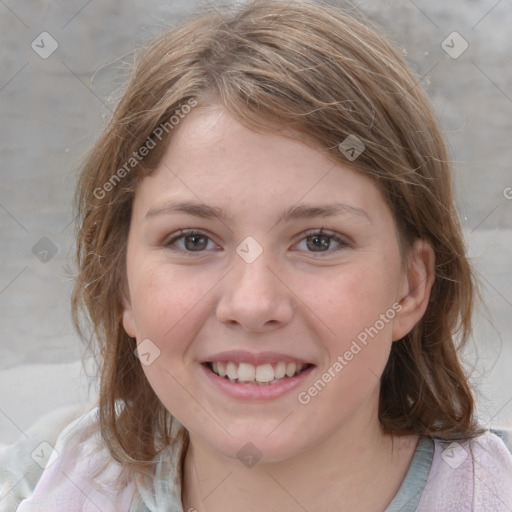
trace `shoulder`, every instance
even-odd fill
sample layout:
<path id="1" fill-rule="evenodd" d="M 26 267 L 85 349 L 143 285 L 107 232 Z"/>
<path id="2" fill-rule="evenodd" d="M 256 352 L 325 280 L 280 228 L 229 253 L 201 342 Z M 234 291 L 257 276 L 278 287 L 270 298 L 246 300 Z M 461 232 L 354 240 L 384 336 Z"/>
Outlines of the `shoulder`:
<path id="1" fill-rule="evenodd" d="M 22 500 L 30 495 L 41 476 L 60 432 L 72 421 L 81 415 L 90 408 L 82 405 L 64 407 L 52 411 L 44 415 L 21 434 L 17 441 L 10 444 L 0 444 L 0 512 L 12 512 Z"/>
<path id="2" fill-rule="evenodd" d="M 477 510 L 508 511 L 512 509 L 512 430 L 504 428 L 487 429 L 483 434 L 473 438 L 454 441 L 446 441 L 434 439 L 434 454 L 430 471 L 417 511 L 450 510 L 463 512 Z"/>
<path id="3" fill-rule="evenodd" d="M 510 453 L 512 455 L 512 427 L 508 428 L 502 427 L 495 427 L 497 428 L 492 428 L 488 431 L 498 437 L 503 443 Z"/>
<path id="4" fill-rule="evenodd" d="M 120 472 L 120 466 L 110 456 L 107 449 L 101 441 L 99 431 L 98 408 L 94 407 L 85 411 L 74 408 L 74 418 L 62 414 L 58 421 L 51 422 L 53 427 L 61 427 L 50 432 L 48 426 L 49 418 L 43 418 L 31 428 L 33 435 L 11 447 L 7 447 L 2 455 L 2 464 L 9 463 L 7 470 L 11 472 L 12 477 L 19 480 L 9 495 L 8 504 L 4 504 L 4 499 L 0 503 L 0 512 L 16 510 L 20 512 L 64 510 L 100 510 L 107 512 L 121 509 L 128 510 L 131 498 L 131 490 L 128 485 L 123 489 L 114 491 L 111 485 Z M 101 482 L 95 481 L 92 476 L 101 467 L 107 468 L 101 477 Z M 37 446 L 33 446 L 36 437 L 39 442 Z M 34 472 L 34 466 L 39 466 L 40 470 Z M 15 462 L 14 457 L 20 457 L 20 462 Z M 106 487 L 98 491 L 98 485 Z M 61 424 L 66 418 L 67 424 Z"/>

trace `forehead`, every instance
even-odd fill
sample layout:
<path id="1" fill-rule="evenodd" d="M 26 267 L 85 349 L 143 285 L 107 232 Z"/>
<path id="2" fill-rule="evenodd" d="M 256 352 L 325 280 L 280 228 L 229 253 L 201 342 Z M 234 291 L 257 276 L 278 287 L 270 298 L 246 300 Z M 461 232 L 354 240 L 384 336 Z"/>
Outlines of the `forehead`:
<path id="1" fill-rule="evenodd" d="M 212 206 L 222 205 L 225 215 L 242 211 L 264 212 L 269 209 L 283 211 L 283 207 L 301 204 L 331 204 L 341 202 L 363 210 L 368 208 L 378 214 L 378 210 L 387 209 L 377 187 L 370 178 L 334 160 L 296 138 L 291 131 L 283 130 L 282 134 L 256 132 L 241 124 L 225 110 L 219 107 L 204 109 L 196 108 L 182 120 L 173 133 L 162 159 L 154 172 L 142 181 L 137 191 L 135 203 L 147 211 L 169 201 L 187 201 L 202 202 Z"/>

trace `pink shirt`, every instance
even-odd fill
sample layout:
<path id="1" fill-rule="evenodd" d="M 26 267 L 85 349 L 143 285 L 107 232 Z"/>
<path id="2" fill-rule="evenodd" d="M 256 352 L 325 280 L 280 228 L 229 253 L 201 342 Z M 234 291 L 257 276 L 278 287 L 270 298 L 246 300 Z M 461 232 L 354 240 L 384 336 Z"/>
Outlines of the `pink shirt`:
<path id="1" fill-rule="evenodd" d="M 183 512 L 181 501 L 181 476 L 178 470 L 178 460 L 184 444 L 179 442 L 165 450 L 155 460 L 155 475 L 153 479 L 127 481 L 123 488 L 115 489 L 111 483 L 121 468 L 110 456 L 100 437 L 97 420 L 98 409 L 94 408 L 71 423 L 60 433 L 55 443 L 55 451 L 48 461 L 33 491 L 18 483 L 13 487 L 8 483 L 3 487 L 0 479 L 0 512 L 54 512 L 58 511 L 75 512 L 148 512 Z M 421 438 L 409 470 L 396 496 L 384 512 L 512 512 L 512 430 L 488 430 L 477 438 L 453 443 L 425 437 Z M 4 468 L 0 472 L 0 478 L 5 474 L 15 482 L 27 468 Z M 94 484 L 90 476 L 103 461 L 109 462 L 107 471 Z M 3 447 L 0 457 L 16 459 L 16 454 Z M 175 421 L 173 434 L 176 435 L 184 428 Z M 16 450 L 23 450 L 22 445 L 17 444 Z"/>

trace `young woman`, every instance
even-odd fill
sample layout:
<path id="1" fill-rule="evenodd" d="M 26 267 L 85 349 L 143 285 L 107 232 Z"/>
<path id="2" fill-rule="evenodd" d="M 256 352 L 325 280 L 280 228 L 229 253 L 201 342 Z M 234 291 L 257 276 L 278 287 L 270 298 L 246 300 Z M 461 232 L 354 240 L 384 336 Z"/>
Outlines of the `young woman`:
<path id="1" fill-rule="evenodd" d="M 75 321 L 86 337 L 80 314 L 83 309 L 91 323 L 100 364 L 101 390 L 98 407 L 79 417 L 58 436 L 55 455 L 33 490 L 19 497 L 19 510 L 212 511 L 504 511 L 512 509 L 512 460 L 509 433 L 482 428 L 474 421 L 473 398 L 456 350 L 470 336 L 474 285 L 453 200 L 449 156 L 430 101 L 396 49 L 364 21 L 339 9 L 313 3 L 264 0 L 250 2 L 234 12 L 208 12 L 162 35 L 139 55 L 129 84 L 110 122 L 84 164 L 78 186 L 78 274 L 73 297 Z"/>

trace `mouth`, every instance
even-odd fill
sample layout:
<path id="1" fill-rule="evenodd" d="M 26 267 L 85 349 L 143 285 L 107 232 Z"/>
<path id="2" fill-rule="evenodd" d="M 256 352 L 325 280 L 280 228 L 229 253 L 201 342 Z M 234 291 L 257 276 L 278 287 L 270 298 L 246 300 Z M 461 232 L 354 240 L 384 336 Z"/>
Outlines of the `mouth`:
<path id="1" fill-rule="evenodd" d="M 259 365 L 255 365 L 243 362 L 239 363 L 231 361 L 214 361 L 202 363 L 205 368 L 212 373 L 232 383 L 253 385 L 258 386 L 264 386 L 280 384 L 296 377 L 315 365 L 308 363 L 300 363 L 280 361 L 275 363 L 267 363 Z"/>

